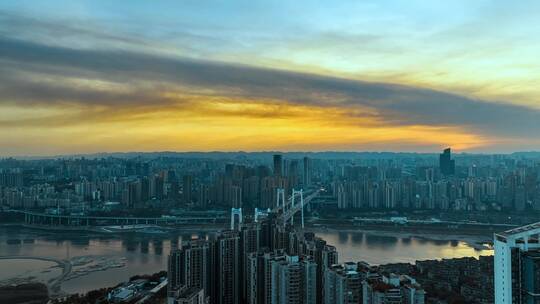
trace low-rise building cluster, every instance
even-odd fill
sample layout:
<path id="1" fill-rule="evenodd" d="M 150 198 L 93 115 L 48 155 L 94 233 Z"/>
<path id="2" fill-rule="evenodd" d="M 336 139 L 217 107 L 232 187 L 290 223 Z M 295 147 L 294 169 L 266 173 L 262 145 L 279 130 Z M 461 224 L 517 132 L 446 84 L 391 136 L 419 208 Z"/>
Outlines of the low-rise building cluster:
<path id="1" fill-rule="evenodd" d="M 480 256 L 479 259 L 470 257 L 436 260 L 417 261 L 413 264 L 404 263 L 383 265 L 379 266 L 379 269 L 384 272 L 388 272 L 393 271 L 413 276 L 422 286 L 427 293 L 430 302 L 437 303 L 448 303 L 458 301 L 470 303 L 493 303 L 494 299 L 493 256 Z"/>

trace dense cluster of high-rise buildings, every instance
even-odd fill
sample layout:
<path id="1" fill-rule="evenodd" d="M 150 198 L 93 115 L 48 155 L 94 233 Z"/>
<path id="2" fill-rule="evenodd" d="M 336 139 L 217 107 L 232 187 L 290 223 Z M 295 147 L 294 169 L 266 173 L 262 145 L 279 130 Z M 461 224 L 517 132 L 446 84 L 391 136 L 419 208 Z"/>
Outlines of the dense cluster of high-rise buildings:
<path id="1" fill-rule="evenodd" d="M 179 248 L 172 251 L 169 257 L 168 272 L 169 279 L 168 288 L 169 303 L 206 303 L 227 304 L 250 303 L 256 304 L 275 303 L 319 304 L 370 303 L 395 303 L 420 304 L 424 303 L 424 291 L 411 276 L 389 273 L 382 273 L 362 262 L 356 263 L 350 262 L 338 264 L 338 253 L 335 247 L 310 232 L 297 231 L 291 225 L 284 225 L 276 219 L 278 215 L 272 212 L 260 221 L 242 224 L 238 229 L 218 232 L 205 239 L 195 239 L 183 242 Z M 206 302 L 198 302 L 201 298 Z"/>
<path id="2" fill-rule="evenodd" d="M 121 159 L 117 158 L 93 159 L 65 159 L 30 161 L 23 161 L 12 159 L 0 161 L 0 202 L 8 207 L 29 209 L 36 208 L 59 207 L 69 209 L 81 208 L 84 203 L 92 206 L 107 202 L 116 202 L 126 209 L 166 205 L 171 207 L 184 208 L 238 207 L 247 206 L 268 208 L 276 199 L 276 189 L 283 188 L 288 194 L 296 187 L 302 186 L 309 187 L 312 179 L 311 160 L 307 157 L 291 160 L 282 158 L 282 155 L 273 155 L 273 166 L 266 165 L 264 161 L 256 160 L 159 158 L 149 159 Z"/>
<path id="3" fill-rule="evenodd" d="M 451 159 L 450 149 L 446 149 L 440 156 L 439 165 L 420 165 L 413 168 L 408 168 L 393 162 L 382 163 L 377 166 L 351 165 L 343 165 L 341 174 L 331 183 L 334 196 L 337 201 L 337 207 L 341 209 L 357 209 L 418 210 L 422 209 L 467 211 L 476 210 L 501 209 L 521 211 L 528 209 L 540 210 L 540 166 L 538 162 L 499 158 L 480 158 L 464 159 L 465 166 L 456 171 L 455 159 Z"/>
<path id="4" fill-rule="evenodd" d="M 286 195 L 290 195 L 293 189 L 304 188 L 324 189 L 322 198 L 325 208 L 336 209 L 380 210 L 446 210 L 463 211 L 508 210 L 513 211 L 540 210 L 540 165 L 537 157 L 513 155 L 459 155 L 454 159 L 447 148 L 437 159 L 437 155 L 411 154 L 314 154 L 273 154 L 205 155 L 138 155 L 133 157 L 77 158 L 32 160 L 0 159 L 0 203 L 11 208 L 30 209 L 54 207 L 75 212 L 84 212 L 102 206 L 118 206 L 123 210 L 151 207 L 164 208 L 187 208 L 203 210 L 215 208 L 270 208 L 276 200 L 276 189 L 285 189 Z"/>

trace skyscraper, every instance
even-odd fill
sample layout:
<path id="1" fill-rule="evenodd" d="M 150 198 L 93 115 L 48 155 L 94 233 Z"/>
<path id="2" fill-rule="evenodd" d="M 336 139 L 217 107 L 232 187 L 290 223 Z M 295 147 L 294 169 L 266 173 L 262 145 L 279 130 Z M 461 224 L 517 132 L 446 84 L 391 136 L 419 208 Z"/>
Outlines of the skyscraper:
<path id="1" fill-rule="evenodd" d="M 286 174 L 288 178 L 290 186 L 294 188 L 297 187 L 300 181 L 299 162 L 298 160 L 291 160 L 287 162 L 287 170 Z"/>
<path id="2" fill-rule="evenodd" d="M 442 154 L 440 154 L 439 161 L 439 165 L 441 173 L 446 176 L 453 175 L 455 174 L 455 160 L 451 160 L 451 150 L 452 149 L 448 148 L 444 150 Z"/>
<path id="3" fill-rule="evenodd" d="M 212 242 L 214 258 L 214 263 L 215 268 L 212 277 L 216 280 L 215 283 L 216 288 L 215 293 L 211 298 L 212 303 L 219 304 L 237 304 L 241 303 L 240 267 L 241 263 L 240 252 L 240 239 L 237 231 L 227 231 L 217 235 L 211 240 Z"/>
<path id="4" fill-rule="evenodd" d="M 301 251 L 305 254 L 314 257 L 315 261 L 317 265 L 317 286 L 316 290 L 317 296 L 317 303 L 323 303 L 324 293 L 324 274 L 327 268 L 334 264 L 338 264 L 338 253 L 335 247 L 327 244 L 323 239 L 315 237 L 311 239 L 307 239 L 302 246 L 304 247 Z"/>
<path id="5" fill-rule="evenodd" d="M 229 200 L 233 208 L 242 208 L 242 188 L 239 186 L 231 186 L 230 189 L 230 198 Z"/>
<path id="6" fill-rule="evenodd" d="M 276 154 L 277 155 L 273 155 L 273 171 L 274 175 L 279 177 L 282 176 L 283 176 L 283 162 L 282 155 Z"/>
<path id="7" fill-rule="evenodd" d="M 192 176 L 190 175 L 184 175 L 183 178 L 183 199 L 184 203 L 191 203 L 192 199 Z"/>
<path id="8" fill-rule="evenodd" d="M 308 188 L 311 184 L 312 173 L 311 172 L 311 161 L 308 157 L 304 157 L 303 160 L 303 186 L 304 188 Z"/>
<path id="9" fill-rule="evenodd" d="M 153 175 L 150 179 L 150 197 L 159 199 L 159 200 L 163 199 L 164 193 L 164 178 L 158 175 Z"/>
<path id="10" fill-rule="evenodd" d="M 301 259 L 297 256 L 285 256 L 285 259 L 277 260 L 272 262 L 272 282 L 271 286 L 272 298 L 272 303 L 287 304 L 316 304 L 316 273 L 317 266 L 311 257 L 304 257 Z"/>
<path id="11" fill-rule="evenodd" d="M 540 299 L 540 222 L 495 234 L 494 239 L 494 247 L 495 251 L 494 264 L 495 304 L 526 303 L 538 303 Z"/>
<path id="12" fill-rule="evenodd" d="M 205 292 L 210 290 L 211 278 L 212 274 L 210 265 L 210 254 L 209 245 L 206 240 L 192 240 L 192 241 L 184 243 L 180 249 L 174 250 L 170 253 L 168 264 L 168 277 L 169 281 L 168 286 L 170 294 L 186 288 L 190 288 L 203 289 Z"/>
<path id="13" fill-rule="evenodd" d="M 206 303 L 205 300 L 204 291 L 203 289 L 199 289 L 195 287 L 191 287 L 193 288 L 184 288 L 178 291 L 176 295 L 175 294 L 175 299 L 169 302 L 173 302 L 169 304 L 202 304 Z"/>
<path id="14" fill-rule="evenodd" d="M 324 281 L 324 303 L 349 304 L 359 303 L 362 295 L 362 279 L 357 269 L 357 264 L 350 262 L 342 265 L 333 265 L 325 270 Z"/>
<path id="15" fill-rule="evenodd" d="M 260 248 L 261 226 L 255 223 L 249 225 L 245 225 L 241 228 L 240 235 L 241 259 L 241 263 L 240 280 L 242 284 L 242 292 L 243 302 L 250 303 L 248 296 L 249 285 L 248 284 L 249 280 L 248 279 L 249 258 L 250 254 L 256 253 Z"/>
<path id="16" fill-rule="evenodd" d="M 248 301 L 245 303 L 261 304 L 265 303 L 288 304 L 316 304 L 316 284 L 317 266 L 313 258 L 309 256 L 294 256 L 288 255 L 281 250 L 271 252 L 262 252 L 250 254 L 248 258 L 248 270 L 246 274 L 248 277 Z"/>

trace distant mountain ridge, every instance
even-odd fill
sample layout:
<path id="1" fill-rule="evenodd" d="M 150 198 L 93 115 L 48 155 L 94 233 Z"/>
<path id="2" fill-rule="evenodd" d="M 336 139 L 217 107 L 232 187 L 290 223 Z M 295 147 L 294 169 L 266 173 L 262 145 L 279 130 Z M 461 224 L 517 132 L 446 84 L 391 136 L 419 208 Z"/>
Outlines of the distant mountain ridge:
<path id="1" fill-rule="evenodd" d="M 248 152 L 243 151 L 229 152 L 220 151 L 200 152 L 196 151 L 190 152 L 157 151 L 159 152 L 110 152 L 83 154 L 73 154 L 49 156 L 16 156 L 11 158 L 32 160 L 43 159 L 55 159 L 64 158 L 68 159 L 81 158 L 93 159 L 110 157 L 115 158 L 130 159 L 134 158 L 153 159 L 162 157 L 167 158 L 188 158 L 195 159 L 199 158 L 216 159 L 257 158 L 255 159 L 268 158 L 275 154 L 281 154 L 288 158 L 301 158 L 306 156 L 311 158 L 326 159 L 352 159 L 356 158 L 369 159 L 416 158 L 427 158 L 438 157 L 439 153 L 405 152 L 352 152 L 329 151 L 313 152 L 292 152 L 270 151 Z M 540 151 L 522 151 L 505 154 L 503 153 L 495 153 L 491 154 L 485 153 L 454 153 L 454 157 L 473 156 L 479 156 L 502 155 L 518 158 L 540 158 Z"/>

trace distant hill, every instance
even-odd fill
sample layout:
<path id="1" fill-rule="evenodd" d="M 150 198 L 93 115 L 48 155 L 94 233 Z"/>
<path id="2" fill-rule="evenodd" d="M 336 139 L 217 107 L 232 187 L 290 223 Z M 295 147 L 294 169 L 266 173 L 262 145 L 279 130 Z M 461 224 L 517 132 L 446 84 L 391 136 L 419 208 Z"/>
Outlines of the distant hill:
<path id="1" fill-rule="evenodd" d="M 311 158 L 324 159 L 387 159 L 422 158 L 429 158 L 438 157 L 438 153 L 391 152 L 344 152 L 334 151 L 312 152 L 288 152 L 272 151 L 250 152 L 239 151 L 235 152 L 224 152 L 220 151 L 204 152 L 181 152 L 164 151 L 160 152 L 123 152 L 101 153 L 85 154 L 63 155 L 37 157 L 14 157 L 17 159 L 47 159 L 70 158 L 87 158 L 91 159 L 100 158 L 107 158 L 109 157 L 127 159 L 138 158 L 146 159 L 165 158 L 190 158 L 194 159 L 198 158 L 217 159 L 240 159 L 244 158 L 257 159 L 267 159 L 276 154 L 281 154 L 288 158 L 301 158 L 306 156 Z M 540 158 L 540 152 L 532 151 L 528 152 L 516 152 L 509 154 L 488 154 L 460 153 L 454 154 L 456 158 L 465 157 L 479 156 L 500 155 L 505 155 L 516 158 Z"/>
<path id="2" fill-rule="evenodd" d="M 527 152 L 515 152 L 511 154 L 512 156 L 522 158 L 540 158 L 540 152 L 536 151 L 531 151 Z"/>

